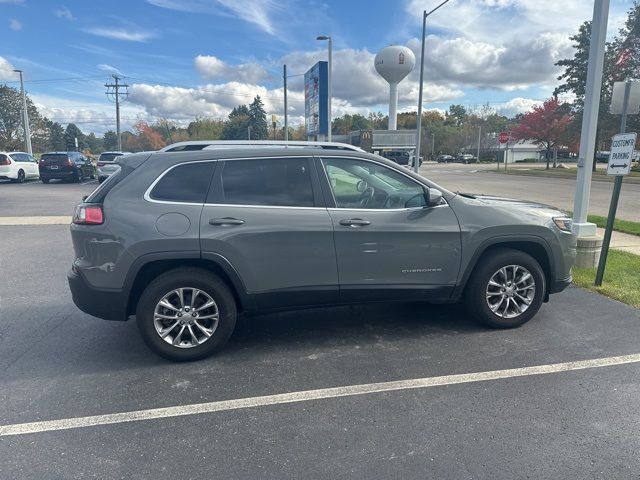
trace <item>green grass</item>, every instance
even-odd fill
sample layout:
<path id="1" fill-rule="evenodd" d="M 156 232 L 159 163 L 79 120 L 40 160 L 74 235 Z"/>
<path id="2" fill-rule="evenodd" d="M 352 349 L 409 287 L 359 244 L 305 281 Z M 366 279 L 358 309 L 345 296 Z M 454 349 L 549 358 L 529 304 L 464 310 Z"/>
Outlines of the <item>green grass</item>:
<path id="1" fill-rule="evenodd" d="M 638 222 L 629 221 L 620 219 L 616 219 L 614 222 L 614 226 L 613 229 L 620 232 L 640 236 L 640 223 Z M 587 221 L 595 224 L 601 228 L 605 228 L 607 221 L 607 217 L 595 215 L 588 215 Z"/>
<path id="2" fill-rule="evenodd" d="M 610 250 L 607 260 L 607 265 L 603 281 L 603 285 L 595 288 L 594 284 L 596 269 L 573 268 L 573 282 L 579 286 L 599 293 L 637 308 L 640 308 L 640 256 L 626 252 L 615 250 Z"/>

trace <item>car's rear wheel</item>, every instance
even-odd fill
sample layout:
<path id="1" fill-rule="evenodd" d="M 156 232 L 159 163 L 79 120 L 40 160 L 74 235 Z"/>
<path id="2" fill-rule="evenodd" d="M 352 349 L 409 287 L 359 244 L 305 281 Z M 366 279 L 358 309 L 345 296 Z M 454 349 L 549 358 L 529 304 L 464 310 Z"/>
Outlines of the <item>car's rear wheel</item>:
<path id="1" fill-rule="evenodd" d="M 145 342 L 154 352 L 163 357 L 175 361 L 190 361 L 205 358 L 222 348 L 231 335 L 235 327 L 237 313 L 234 297 L 225 283 L 216 276 L 204 270 L 193 268 L 180 268 L 164 273 L 151 282 L 143 292 L 138 303 L 136 314 L 138 328 Z"/>
<path id="2" fill-rule="evenodd" d="M 23 170 L 19 170 L 17 174 L 17 176 L 15 180 L 11 180 L 15 183 L 24 183 L 25 179 L 25 173 Z"/>
<path id="3" fill-rule="evenodd" d="M 470 279 L 465 292 L 465 301 L 469 311 L 477 320 L 486 325 L 495 328 L 511 328 L 520 326 L 535 316 L 542 304 L 546 289 L 546 281 L 544 272 L 539 264 L 533 257 L 519 250 L 506 249 L 492 251 L 484 257 L 477 266 Z"/>
<path id="4" fill-rule="evenodd" d="M 46 178 L 41 178 L 42 183 L 47 184 L 50 182 L 50 179 Z"/>
<path id="5" fill-rule="evenodd" d="M 77 169 L 74 177 L 73 180 L 75 183 L 81 183 L 84 179 L 84 175 L 81 169 L 78 170 Z"/>

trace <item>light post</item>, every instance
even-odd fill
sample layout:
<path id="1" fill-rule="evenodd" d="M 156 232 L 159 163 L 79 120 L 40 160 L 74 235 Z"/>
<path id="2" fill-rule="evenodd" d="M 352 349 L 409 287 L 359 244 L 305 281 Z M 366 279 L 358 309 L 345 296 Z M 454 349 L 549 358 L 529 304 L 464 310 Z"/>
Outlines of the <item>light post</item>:
<path id="1" fill-rule="evenodd" d="M 317 40 L 322 41 L 328 40 L 328 102 L 327 109 L 328 107 L 327 122 L 328 122 L 327 135 L 328 141 L 332 140 L 331 124 L 332 114 L 332 39 L 330 36 L 322 35 L 317 37 Z"/>
<path id="2" fill-rule="evenodd" d="M 251 140 L 251 134 L 252 126 L 248 126 L 247 128 L 248 134 L 248 140 Z"/>
<path id="3" fill-rule="evenodd" d="M 423 88 L 424 66 L 425 47 L 426 29 L 426 18 L 433 13 L 449 1 L 450 0 L 445 0 L 429 12 L 424 9 L 423 13 L 422 38 L 421 49 L 420 78 L 419 83 L 419 95 L 418 104 L 417 121 L 416 144 L 416 151 L 415 156 L 417 160 L 414 163 L 413 168 L 416 173 L 418 173 L 421 142 L 421 120 L 422 110 Z"/>
<path id="4" fill-rule="evenodd" d="M 25 147 L 27 152 L 32 156 L 32 148 L 30 134 L 29 121 L 27 108 L 26 97 L 23 80 L 23 71 L 18 69 L 14 69 L 13 71 L 19 74 L 20 78 L 21 90 L 23 109 L 23 122 Z"/>

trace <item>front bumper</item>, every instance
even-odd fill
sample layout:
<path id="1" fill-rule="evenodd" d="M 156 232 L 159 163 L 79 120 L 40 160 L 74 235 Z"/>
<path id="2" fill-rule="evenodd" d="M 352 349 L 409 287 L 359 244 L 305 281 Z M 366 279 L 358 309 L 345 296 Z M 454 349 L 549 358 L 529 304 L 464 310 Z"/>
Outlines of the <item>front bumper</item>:
<path id="1" fill-rule="evenodd" d="M 126 310 L 128 297 L 123 290 L 109 289 L 110 290 L 98 289 L 91 287 L 81 274 L 72 268 L 68 273 L 67 277 L 73 300 L 75 304 L 80 310 L 93 316 L 107 320 L 123 321 L 127 320 Z"/>

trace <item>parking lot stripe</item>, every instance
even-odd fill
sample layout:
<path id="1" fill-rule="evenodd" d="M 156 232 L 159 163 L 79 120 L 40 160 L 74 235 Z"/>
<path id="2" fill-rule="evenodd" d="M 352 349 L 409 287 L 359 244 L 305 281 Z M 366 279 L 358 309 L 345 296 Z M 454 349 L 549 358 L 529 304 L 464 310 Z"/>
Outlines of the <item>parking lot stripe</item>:
<path id="1" fill-rule="evenodd" d="M 72 217 L 70 216 L 23 216 L 21 217 L 0 217 L 0 226 L 16 226 L 39 225 L 67 225 L 71 223 Z"/>
<path id="2" fill-rule="evenodd" d="M 0 426 L 0 436 L 9 436 L 132 422 L 137 421 L 168 418 L 274 405 L 370 394 L 469 383 L 527 376 L 557 373 L 620 365 L 640 362 L 640 354 L 627 355 L 552 364 L 482 372 L 439 376 L 328 388 L 236 399 L 117 413 L 6 425 Z"/>

